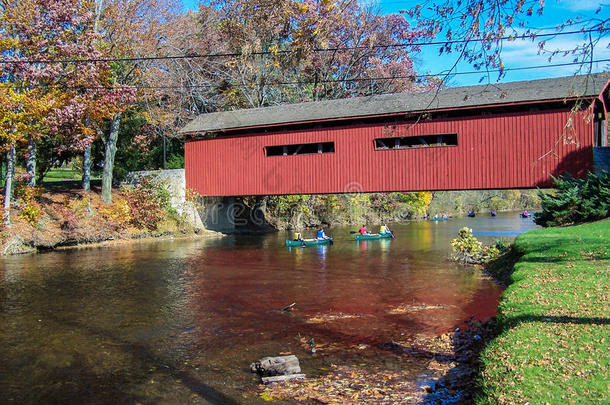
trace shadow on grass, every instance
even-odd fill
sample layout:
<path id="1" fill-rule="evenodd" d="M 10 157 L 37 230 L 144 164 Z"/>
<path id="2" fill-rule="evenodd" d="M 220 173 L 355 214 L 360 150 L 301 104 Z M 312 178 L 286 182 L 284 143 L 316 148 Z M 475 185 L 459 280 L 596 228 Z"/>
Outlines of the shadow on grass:
<path id="1" fill-rule="evenodd" d="M 82 180 L 62 180 L 60 181 L 43 181 L 42 185 L 44 189 L 57 191 L 62 190 L 69 190 L 82 189 Z M 96 187 L 101 187 L 101 180 L 91 180 L 90 183 L 91 188 Z"/>
<path id="2" fill-rule="evenodd" d="M 524 323 L 536 322 L 549 323 L 574 324 L 595 325 L 610 325 L 610 318 L 596 317 L 581 317 L 561 316 L 539 315 L 522 315 L 513 317 L 502 320 L 504 330 L 509 329 Z"/>
<path id="3" fill-rule="evenodd" d="M 514 271 L 514 265 L 522 258 L 523 254 L 511 246 L 508 251 L 503 254 L 495 260 L 485 266 L 485 271 L 493 277 L 500 283 L 505 286 L 510 282 L 510 278 Z"/>

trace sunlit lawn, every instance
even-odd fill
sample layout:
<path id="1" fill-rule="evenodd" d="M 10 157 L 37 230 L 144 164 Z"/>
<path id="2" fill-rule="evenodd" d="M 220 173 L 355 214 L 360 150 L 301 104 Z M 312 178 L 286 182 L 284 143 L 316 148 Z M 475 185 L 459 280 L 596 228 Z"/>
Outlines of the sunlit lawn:
<path id="1" fill-rule="evenodd" d="M 580 226 L 534 230 L 521 235 L 513 245 L 522 256 L 515 266 L 511 279 L 512 283 L 503 295 L 498 317 L 503 329 L 499 337 L 488 346 L 482 357 L 484 368 L 482 375 L 483 394 L 478 403 L 526 404 L 610 403 L 610 220 Z"/>
<path id="2" fill-rule="evenodd" d="M 45 176 L 43 182 L 71 181 L 76 180 L 81 180 L 82 176 L 82 171 L 69 168 L 56 168 L 49 171 Z"/>

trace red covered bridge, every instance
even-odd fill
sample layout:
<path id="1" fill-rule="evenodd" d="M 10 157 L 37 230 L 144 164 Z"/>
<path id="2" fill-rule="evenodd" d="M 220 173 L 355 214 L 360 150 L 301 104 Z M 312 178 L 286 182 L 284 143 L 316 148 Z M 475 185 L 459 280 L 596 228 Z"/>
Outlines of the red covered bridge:
<path id="1" fill-rule="evenodd" d="M 438 190 L 530 188 L 551 185 L 551 177 L 567 172 L 580 177 L 593 170 L 593 146 L 608 146 L 607 126 L 609 73 L 593 75 L 455 88 L 414 93 L 404 93 L 204 114 L 189 123 L 181 132 L 185 136 L 186 185 L 205 196 L 220 196 Z"/>

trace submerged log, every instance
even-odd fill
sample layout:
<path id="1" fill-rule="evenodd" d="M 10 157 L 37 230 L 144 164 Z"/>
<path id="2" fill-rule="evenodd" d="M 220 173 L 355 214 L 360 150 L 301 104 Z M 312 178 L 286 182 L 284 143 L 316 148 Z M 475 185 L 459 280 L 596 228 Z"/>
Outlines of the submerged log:
<path id="1" fill-rule="evenodd" d="M 301 371 L 298 358 L 292 354 L 287 356 L 269 357 L 261 358 L 258 362 L 252 363 L 250 367 L 252 372 L 256 372 L 264 376 L 269 376 L 290 375 L 299 374 Z"/>

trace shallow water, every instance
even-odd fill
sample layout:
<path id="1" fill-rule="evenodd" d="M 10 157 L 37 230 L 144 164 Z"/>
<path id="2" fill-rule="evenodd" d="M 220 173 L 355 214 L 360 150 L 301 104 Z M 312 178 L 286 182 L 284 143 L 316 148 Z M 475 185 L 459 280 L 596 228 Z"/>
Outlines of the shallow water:
<path id="1" fill-rule="evenodd" d="M 257 377 L 249 372 L 249 364 L 263 356 L 292 352 L 299 357 L 304 372 L 311 376 L 323 374 L 330 364 L 381 363 L 390 368 L 410 369 L 414 381 L 425 373 L 425 361 L 392 356 L 378 347 L 383 343 L 412 336 L 442 334 L 462 325 L 472 314 L 480 320 L 494 315 L 502 289 L 477 270 L 449 262 L 450 241 L 462 226 L 470 226 L 481 240 L 510 239 L 535 225 L 515 213 L 484 217 L 393 224 L 396 239 L 361 242 L 353 241 L 353 228 L 334 228 L 326 231 L 336 239 L 334 245 L 302 248 L 285 248 L 286 233 L 261 236 L 234 236 L 218 239 L 146 242 L 117 247 L 79 249 L 5 258 L 0 263 L 0 403 L 201 403 L 208 404 L 255 403 Z M 303 342 L 313 339 L 322 349 L 312 356 Z M 370 350 L 351 350 L 359 344 L 369 344 Z M 295 302 L 295 311 L 285 312 L 280 309 Z"/>

